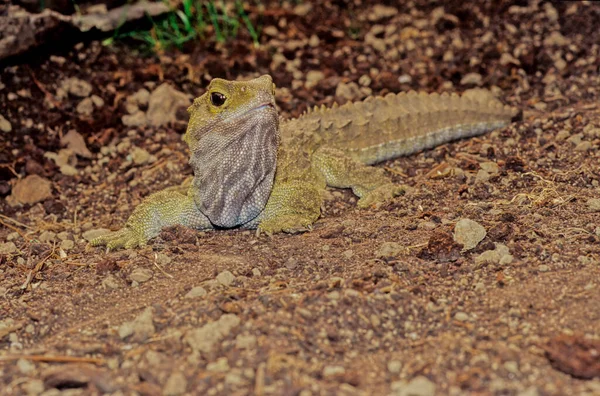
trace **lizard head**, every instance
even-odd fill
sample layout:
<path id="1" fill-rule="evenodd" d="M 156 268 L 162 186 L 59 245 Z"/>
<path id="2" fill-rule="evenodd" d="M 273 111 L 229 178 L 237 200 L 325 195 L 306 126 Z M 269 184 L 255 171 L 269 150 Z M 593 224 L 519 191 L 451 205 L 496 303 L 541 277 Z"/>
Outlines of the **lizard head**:
<path id="1" fill-rule="evenodd" d="M 279 121 L 275 103 L 275 87 L 270 76 L 266 75 L 249 81 L 231 81 L 220 79 L 213 79 L 209 85 L 206 93 L 195 100 L 188 110 L 190 119 L 184 139 L 191 151 L 190 163 L 194 171 L 193 193 L 196 204 L 215 226 L 229 228 L 244 224 L 258 216 L 266 204 L 272 187 L 276 166 L 276 158 L 279 141 Z"/>

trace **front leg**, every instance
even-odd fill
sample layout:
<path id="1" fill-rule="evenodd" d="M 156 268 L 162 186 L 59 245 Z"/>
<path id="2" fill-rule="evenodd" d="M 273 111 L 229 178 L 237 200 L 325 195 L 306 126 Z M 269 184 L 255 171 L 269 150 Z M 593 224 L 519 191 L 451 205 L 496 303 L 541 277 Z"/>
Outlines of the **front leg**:
<path id="1" fill-rule="evenodd" d="M 272 191 L 266 206 L 264 210 L 254 223 L 258 223 L 258 233 L 263 232 L 270 235 L 274 233 L 281 232 L 293 233 L 305 231 L 310 229 L 312 224 L 319 218 L 322 201 L 322 191 L 325 186 L 307 181 L 292 180 L 281 184 L 276 183 Z M 247 224 L 246 228 L 253 228 L 257 224 Z"/>
<path id="2" fill-rule="evenodd" d="M 192 197 L 192 189 L 185 196 L 175 189 L 170 188 L 153 194 L 144 200 L 134 211 L 123 228 L 115 232 L 93 239 L 90 244 L 94 246 L 106 245 L 108 249 L 133 248 L 144 245 L 152 238 L 156 237 L 163 227 L 179 225 L 197 229 L 209 229 L 213 228 L 209 220 L 198 209 Z"/>

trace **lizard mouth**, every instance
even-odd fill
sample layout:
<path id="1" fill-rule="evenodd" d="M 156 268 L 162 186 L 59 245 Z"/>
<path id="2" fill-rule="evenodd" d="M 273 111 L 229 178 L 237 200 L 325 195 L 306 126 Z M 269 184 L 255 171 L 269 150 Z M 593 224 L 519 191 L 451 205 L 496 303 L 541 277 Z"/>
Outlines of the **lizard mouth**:
<path id="1" fill-rule="evenodd" d="M 275 110 L 276 110 L 275 106 L 273 103 L 269 102 L 260 105 L 256 107 L 250 109 L 234 117 L 229 119 L 229 121 L 234 121 L 244 117 L 255 112 L 259 112 L 269 108 Z"/>

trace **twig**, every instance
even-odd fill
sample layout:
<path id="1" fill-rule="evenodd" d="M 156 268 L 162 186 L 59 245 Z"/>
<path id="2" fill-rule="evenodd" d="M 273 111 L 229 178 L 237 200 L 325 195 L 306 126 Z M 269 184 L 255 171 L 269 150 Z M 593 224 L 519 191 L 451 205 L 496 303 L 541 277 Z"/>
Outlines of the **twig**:
<path id="1" fill-rule="evenodd" d="M 31 231 L 32 227 L 26 225 L 16 220 L 1 214 L 0 213 L 0 218 L 4 219 L 13 223 L 24 228 L 30 229 Z"/>
<path id="2" fill-rule="evenodd" d="M 158 256 L 156 252 L 155 255 L 155 259 L 153 263 L 159 270 L 161 273 L 169 278 L 173 279 L 175 277 L 170 274 L 169 274 L 165 271 L 158 265 L 157 260 Z"/>
<path id="3" fill-rule="evenodd" d="M 7 355 L 5 356 L 0 356 L 0 362 L 5 361 L 11 361 L 23 359 L 34 361 L 47 362 L 76 363 L 92 363 L 100 365 L 104 365 L 106 360 L 99 358 L 80 357 L 68 356 L 61 356 L 39 355 Z"/>
<path id="4" fill-rule="evenodd" d="M 56 107 L 61 110 L 63 106 L 61 105 L 63 104 L 58 101 L 57 101 L 53 94 L 47 90 L 45 86 L 36 78 L 33 72 L 29 66 L 26 66 L 26 67 L 30 74 L 33 81 L 38 88 L 45 94 L 47 99 Z"/>

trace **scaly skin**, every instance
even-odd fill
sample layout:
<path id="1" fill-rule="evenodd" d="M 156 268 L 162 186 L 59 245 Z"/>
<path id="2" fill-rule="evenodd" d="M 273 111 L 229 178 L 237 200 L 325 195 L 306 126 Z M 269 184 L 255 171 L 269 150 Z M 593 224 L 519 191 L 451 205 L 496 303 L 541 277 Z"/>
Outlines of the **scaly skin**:
<path id="1" fill-rule="evenodd" d="M 228 81 L 214 78 L 205 94 L 195 100 L 189 110 L 191 117 L 184 139 L 191 150 L 190 163 L 195 173 L 190 186 L 170 188 L 152 195 L 136 208 L 123 229 L 93 240 L 91 245 L 106 245 L 109 249 L 141 247 L 158 234 L 163 227 L 179 224 L 201 230 L 217 228 L 254 228 L 266 233 L 305 231 L 320 217 L 323 190 L 327 187 L 350 188 L 359 198 L 358 207 L 378 206 L 402 192 L 402 188 L 392 183 L 383 170 L 368 165 L 436 146 L 457 139 L 478 135 L 508 125 L 516 110 L 502 104 L 487 91 L 479 89 L 465 92 L 462 96 L 415 93 L 371 97 L 364 101 L 330 108 L 317 108 L 296 119 L 279 121 L 275 108 L 274 85 L 269 75 L 248 81 Z"/>

